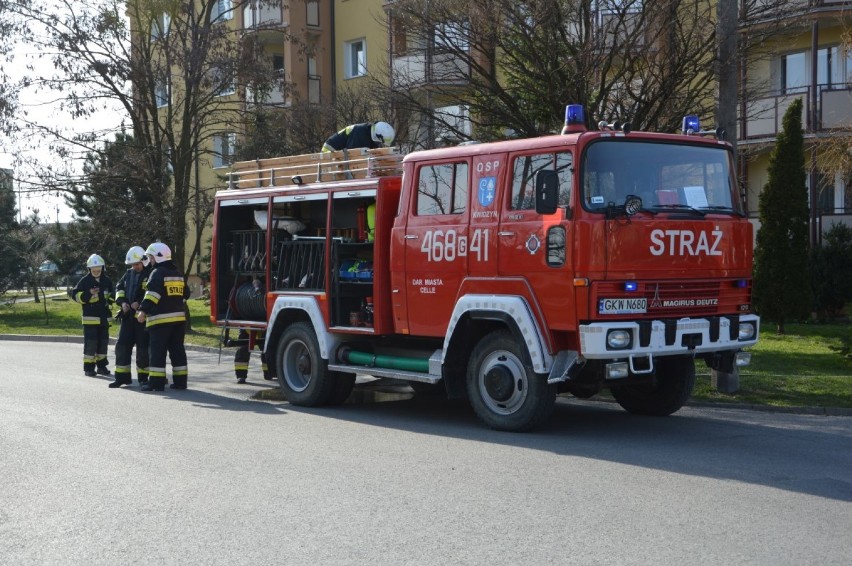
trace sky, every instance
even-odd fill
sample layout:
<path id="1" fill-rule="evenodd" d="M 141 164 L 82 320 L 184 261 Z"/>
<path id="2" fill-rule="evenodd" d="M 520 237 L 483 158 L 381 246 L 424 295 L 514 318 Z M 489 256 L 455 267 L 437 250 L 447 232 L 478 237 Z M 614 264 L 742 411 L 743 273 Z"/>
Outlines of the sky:
<path id="1" fill-rule="evenodd" d="M 77 132 L 119 130 L 123 115 L 118 111 L 103 111 L 83 120 L 76 121 L 60 110 L 58 101 L 59 93 L 30 88 L 20 94 L 19 99 L 20 106 L 27 111 L 31 121 L 44 125 L 59 126 Z M 37 160 L 40 167 L 62 165 L 48 147 L 48 140 L 42 135 L 34 131 L 28 131 L 17 139 L 11 140 L 0 134 L 0 167 L 14 170 L 14 178 L 19 179 L 35 179 L 34 170 L 16 163 L 15 155 L 20 154 Z M 43 222 L 68 222 L 72 220 L 73 214 L 60 195 L 27 191 L 26 182 L 15 181 L 15 188 L 20 216 L 26 217 L 35 209 L 39 209 L 39 216 Z M 13 61 L 0 61 L 5 72 L 16 79 L 32 74 L 46 76 L 56 71 L 53 64 L 47 57 L 41 56 L 31 48 L 18 46 L 13 52 Z M 75 159 L 64 163 L 78 172 L 82 170 L 82 159 Z M 34 72 L 27 69 L 28 63 L 34 67 Z"/>

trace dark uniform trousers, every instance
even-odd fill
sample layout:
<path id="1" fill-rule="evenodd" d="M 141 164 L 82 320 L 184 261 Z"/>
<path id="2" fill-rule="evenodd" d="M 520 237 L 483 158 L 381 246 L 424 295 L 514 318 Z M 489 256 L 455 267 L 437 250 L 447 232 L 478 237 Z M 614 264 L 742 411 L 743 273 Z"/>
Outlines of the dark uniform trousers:
<path id="1" fill-rule="evenodd" d="M 128 383 L 131 377 L 131 359 L 134 346 L 136 349 L 136 363 L 138 380 L 140 384 L 147 383 L 149 374 L 149 335 L 145 328 L 145 324 L 139 322 L 133 315 L 133 311 L 129 311 L 122 319 L 117 342 L 115 347 L 116 361 L 115 373 L 117 378 L 126 376 Z"/>
<path id="2" fill-rule="evenodd" d="M 177 388 L 185 389 L 187 385 L 188 371 L 187 356 L 184 344 L 185 332 L 185 325 L 182 323 L 160 324 L 149 328 L 150 352 L 150 365 L 149 382 L 152 387 L 164 387 L 166 380 L 166 356 L 167 353 L 172 366 L 173 385 Z"/>
<path id="3" fill-rule="evenodd" d="M 96 367 L 102 370 L 106 369 L 108 364 L 109 322 L 107 318 L 102 318 L 99 323 L 92 324 L 89 320 L 83 325 L 84 345 L 84 371 L 94 371 Z"/>
<path id="4" fill-rule="evenodd" d="M 236 378 L 239 383 L 244 383 L 247 378 L 250 358 L 252 348 L 259 345 L 249 338 L 249 334 L 241 330 L 238 338 L 247 341 L 236 350 L 234 361 L 234 367 Z M 261 362 L 263 375 L 264 379 L 269 380 L 274 379 L 270 374 L 265 353 L 261 352 Z M 257 338 L 262 341 L 263 337 Z"/>

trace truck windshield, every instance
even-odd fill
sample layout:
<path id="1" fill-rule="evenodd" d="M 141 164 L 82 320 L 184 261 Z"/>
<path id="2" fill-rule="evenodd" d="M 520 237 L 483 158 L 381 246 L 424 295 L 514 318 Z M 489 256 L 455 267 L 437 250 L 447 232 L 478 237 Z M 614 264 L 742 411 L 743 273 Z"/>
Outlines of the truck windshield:
<path id="1" fill-rule="evenodd" d="M 582 162 L 582 193 L 583 205 L 587 210 L 604 212 L 610 207 L 622 205 L 629 194 L 642 198 L 643 208 L 652 211 L 681 210 L 694 210 L 703 213 L 727 213 L 742 214 L 742 207 L 737 194 L 730 153 L 726 148 L 623 140 L 596 141 L 587 147 Z"/>

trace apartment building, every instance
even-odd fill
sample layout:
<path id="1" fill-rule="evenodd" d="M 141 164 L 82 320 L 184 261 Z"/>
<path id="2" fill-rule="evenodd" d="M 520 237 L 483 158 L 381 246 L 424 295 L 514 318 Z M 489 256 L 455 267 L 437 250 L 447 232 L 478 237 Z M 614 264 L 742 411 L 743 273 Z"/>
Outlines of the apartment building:
<path id="1" fill-rule="evenodd" d="M 741 171 L 746 182 L 748 206 L 752 216 L 757 217 L 758 196 L 768 180 L 769 158 L 781 126 L 783 116 L 792 101 L 800 98 L 803 102 L 803 125 L 805 136 L 809 197 L 811 205 L 811 240 L 816 241 L 834 223 L 841 222 L 852 226 L 852 171 L 840 169 L 830 157 L 828 146 L 852 148 L 852 46 L 849 35 L 852 31 L 852 2 L 839 0 L 794 0 L 784 12 L 761 18 L 755 17 L 744 2 L 740 13 L 741 31 L 747 36 L 771 29 L 771 34 L 762 46 L 743 54 L 738 137 L 741 159 Z"/>

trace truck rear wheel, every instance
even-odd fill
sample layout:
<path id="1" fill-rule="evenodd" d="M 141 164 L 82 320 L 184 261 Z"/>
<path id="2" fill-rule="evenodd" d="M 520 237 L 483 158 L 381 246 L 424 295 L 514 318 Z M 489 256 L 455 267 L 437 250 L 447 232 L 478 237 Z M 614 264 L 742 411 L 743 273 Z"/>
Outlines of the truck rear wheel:
<path id="1" fill-rule="evenodd" d="M 276 352 L 277 374 L 281 388 L 290 403 L 302 406 L 318 406 L 328 402 L 334 390 L 335 380 L 327 368 L 327 361 L 321 358 L 318 342 L 313 327 L 306 323 L 300 322 L 288 327 L 281 336 Z"/>
<path id="2" fill-rule="evenodd" d="M 656 375 L 653 381 L 645 383 L 626 384 L 612 387 L 611 392 L 616 401 L 628 412 L 641 415 L 662 416 L 670 415 L 680 409 L 690 397 L 695 383 L 695 367 L 693 358 L 688 356 L 670 356 L 658 358 L 656 364 Z"/>
<path id="3" fill-rule="evenodd" d="M 506 330 L 497 330 L 483 337 L 473 350 L 467 372 L 467 390 L 470 401 L 477 416 L 493 429 L 518 432 L 531 430 L 544 422 L 551 414 L 556 399 L 556 386 L 548 384 L 545 378 L 534 373 L 527 350 Z"/>

